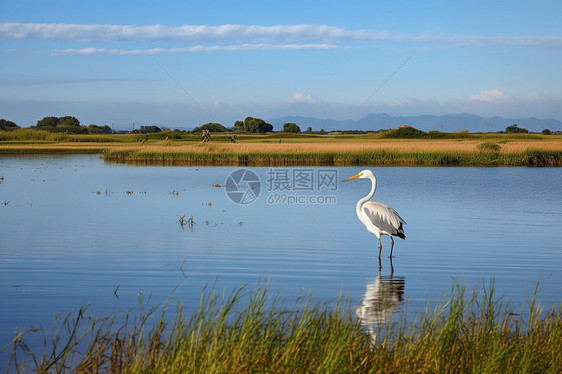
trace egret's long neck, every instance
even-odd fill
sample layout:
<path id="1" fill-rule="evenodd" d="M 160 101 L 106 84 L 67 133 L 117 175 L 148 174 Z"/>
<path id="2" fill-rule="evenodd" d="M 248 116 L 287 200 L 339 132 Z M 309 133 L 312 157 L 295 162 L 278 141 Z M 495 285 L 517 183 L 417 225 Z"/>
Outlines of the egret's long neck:
<path id="1" fill-rule="evenodd" d="M 373 196 L 374 195 L 376 190 L 377 182 L 375 177 L 374 177 L 372 178 L 371 179 L 372 185 L 371 190 L 368 195 L 358 201 L 356 208 L 356 212 L 360 220 L 363 221 L 362 216 L 362 208 L 363 204 L 370 200 Z"/>

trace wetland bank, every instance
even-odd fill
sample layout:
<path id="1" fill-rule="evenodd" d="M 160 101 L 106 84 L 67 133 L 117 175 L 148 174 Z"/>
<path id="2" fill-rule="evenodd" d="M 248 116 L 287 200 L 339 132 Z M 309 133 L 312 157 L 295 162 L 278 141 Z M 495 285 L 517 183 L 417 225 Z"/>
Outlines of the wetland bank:
<path id="1" fill-rule="evenodd" d="M 407 239 L 395 244 L 393 261 L 383 257 L 380 268 L 373 238 L 358 222 L 353 208 L 369 187 L 362 184 L 299 193 L 307 195 L 333 195 L 338 199 L 332 204 L 285 205 L 268 203 L 270 170 L 292 173 L 303 167 L 314 172 L 328 168 L 341 180 L 359 172 L 367 166 L 250 166 L 262 183 L 264 196 L 246 206 L 234 204 L 221 187 L 229 174 L 239 168 L 243 160 L 221 167 L 204 165 L 165 167 L 167 156 L 154 162 L 118 163 L 99 158 L 100 150 L 166 152 L 180 154 L 201 149 L 221 155 L 236 147 L 245 151 L 297 153 L 312 146 L 332 152 L 359 151 L 385 144 L 388 152 L 425 151 L 439 143 L 440 152 L 480 152 L 479 144 L 493 142 L 501 146 L 499 152 L 560 152 L 555 137 L 532 139 L 500 137 L 413 141 L 323 137 L 321 141 L 303 138 L 241 138 L 237 145 L 215 136 L 206 146 L 197 141 L 150 138 L 142 146 L 132 138 L 60 139 L 31 144 L 2 141 L 0 196 L 2 226 L 9 234 L 0 244 L 0 294 L 4 303 L 1 314 L 0 368 L 15 367 L 13 352 L 17 353 L 17 364 L 40 371 L 104 370 L 143 371 L 286 371 L 489 371 L 527 367 L 529 372 L 558 372 L 562 366 L 560 309 L 562 264 L 560 254 L 561 198 L 559 192 L 561 168 L 423 167 L 371 167 L 380 181 L 375 200 L 393 205 L 407 220 Z M 192 224 L 183 226 L 177 222 L 182 217 L 193 217 Z M 17 335 L 39 325 L 42 330 Z M 379 341 L 374 345 L 372 332 L 378 332 Z M 358 306 L 367 311 L 359 320 Z M 53 327 L 54 316 L 61 315 Z"/>
<path id="2" fill-rule="evenodd" d="M 386 137 L 382 134 L 299 134 L 277 133 L 254 135 L 239 135 L 233 145 L 230 134 L 214 133 L 210 142 L 202 142 L 199 135 L 165 131 L 156 134 L 142 135 L 73 135 L 36 130 L 23 129 L 13 132 L 1 132 L 0 137 L 0 154 L 59 154 L 100 153 L 108 161 L 144 164 L 242 166 L 449 166 L 562 166 L 562 135 L 518 134 L 500 134 L 440 133 L 433 138 L 415 139 L 398 139 Z"/>

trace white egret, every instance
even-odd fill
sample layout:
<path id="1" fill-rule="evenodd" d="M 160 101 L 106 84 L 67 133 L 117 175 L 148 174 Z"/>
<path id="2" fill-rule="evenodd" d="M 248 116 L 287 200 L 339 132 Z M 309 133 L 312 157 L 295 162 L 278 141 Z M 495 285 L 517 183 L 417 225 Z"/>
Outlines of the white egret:
<path id="1" fill-rule="evenodd" d="M 393 236 L 405 239 L 403 227 L 406 223 L 394 209 L 384 204 L 369 201 L 375 193 L 377 185 L 377 181 L 375 176 L 371 170 L 364 170 L 356 175 L 344 180 L 343 182 L 359 178 L 366 178 L 371 180 L 372 184 L 370 193 L 365 197 L 359 200 L 356 207 L 356 213 L 361 222 L 366 226 L 367 230 L 373 233 L 379 239 L 379 260 L 382 250 L 381 235 L 388 235 L 391 239 L 391 249 L 390 256 L 391 258 L 394 244 Z"/>

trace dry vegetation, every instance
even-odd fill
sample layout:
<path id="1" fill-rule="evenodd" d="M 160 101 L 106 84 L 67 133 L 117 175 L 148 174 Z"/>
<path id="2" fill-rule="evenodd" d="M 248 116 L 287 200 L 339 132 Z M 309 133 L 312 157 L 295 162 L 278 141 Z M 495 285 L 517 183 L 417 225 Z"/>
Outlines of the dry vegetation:
<path id="1" fill-rule="evenodd" d="M 382 140 L 348 142 L 341 140 L 328 142 L 242 143 L 235 144 L 223 143 L 201 143 L 179 144 L 169 141 L 160 141 L 143 145 L 117 144 L 108 144 L 107 149 L 114 151 L 118 150 L 125 151 L 140 151 L 150 153 L 238 153 L 242 154 L 261 153 L 278 153 L 276 154 L 329 152 L 340 153 L 359 153 L 378 150 L 405 152 L 479 152 L 478 146 L 483 142 L 479 140 L 400 140 L 380 139 Z M 552 151 L 562 151 L 562 139 L 551 141 L 544 140 L 540 141 L 512 141 L 500 144 L 500 153 L 519 153 L 529 150 Z"/>
<path id="2" fill-rule="evenodd" d="M 466 134 L 462 137 L 445 139 L 400 139 L 384 138 L 377 134 L 357 135 L 291 135 L 275 133 L 264 135 L 240 135 L 237 143 L 231 143 L 227 135 L 212 135 L 210 143 L 202 143 L 197 135 L 183 135 L 177 139 L 154 135 L 147 136 L 119 135 L 89 136 L 57 134 L 56 139 L 49 136 L 41 140 L 9 138 L 0 139 L 0 154 L 79 153 L 102 153 L 107 161 L 154 163 L 229 165 L 339 165 L 409 165 L 514 166 L 528 165 L 541 166 L 562 166 L 562 136 L 556 135 L 545 136 L 536 134 L 509 135 L 505 134 Z"/>
<path id="3" fill-rule="evenodd" d="M 221 142 L 206 144 L 198 143 L 184 144 L 168 141 L 163 141 L 138 145 L 112 145 L 104 155 L 107 160 L 140 163 L 151 163 L 197 165 L 282 166 L 317 165 L 336 166 L 366 165 L 373 166 L 391 165 L 398 166 L 562 166 L 562 140 L 514 140 L 486 141 L 469 139 L 463 140 L 415 140 L 373 139 L 369 141 L 364 141 L 329 138 L 322 142 L 259 142 L 231 144 Z"/>

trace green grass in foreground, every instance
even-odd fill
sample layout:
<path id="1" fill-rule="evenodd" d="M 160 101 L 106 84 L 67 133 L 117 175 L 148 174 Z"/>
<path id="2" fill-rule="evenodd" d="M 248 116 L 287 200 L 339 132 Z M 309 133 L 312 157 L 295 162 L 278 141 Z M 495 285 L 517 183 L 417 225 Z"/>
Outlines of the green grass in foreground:
<path id="1" fill-rule="evenodd" d="M 271 153 L 260 152 L 250 153 L 214 153 L 204 152 L 194 153 L 152 152 L 121 150 L 104 152 L 104 159 L 108 161 L 125 162 L 141 164 L 211 165 L 256 166 L 537 166 L 541 167 L 552 166 L 562 166 L 562 151 L 525 151 L 521 153 L 475 152 L 408 152 L 381 150 L 343 153 L 342 152 Z"/>
<path id="2" fill-rule="evenodd" d="M 127 318 L 123 326 L 117 326 L 116 315 L 95 319 L 87 317 L 83 307 L 76 315 L 68 314 L 56 331 L 52 347 L 39 354 L 29 351 L 23 339 L 31 332 L 17 333 L 14 340 L 1 349 L 11 353 L 10 368 L 24 371 L 53 372 L 198 373 L 299 372 L 338 373 L 342 372 L 427 373 L 495 373 L 499 372 L 558 373 L 562 370 L 562 308 L 545 311 L 537 305 L 533 296 L 523 317 L 494 296 L 492 281 L 479 297 L 475 291 L 467 298 L 463 287 L 454 284 L 450 297 L 442 299 L 434 310 L 419 314 L 413 323 L 406 322 L 405 316 L 399 321 L 374 328 L 378 336 L 375 340 L 361 325 L 349 304 L 339 299 L 333 304 L 314 304 L 310 298 L 301 298 L 288 309 L 277 295 L 270 296 L 263 286 L 245 296 L 243 288 L 227 295 L 207 290 L 202 294 L 199 310 L 188 318 L 179 306 L 172 321 L 168 321 L 166 306 L 159 315 L 157 307 L 150 307 L 141 301 L 141 314 L 132 322 Z M 23 352 L 27 359 L 24 368 L 20 357 Z M 150 326 L 148 321 L 156 317 L 157 321 Z"/>

